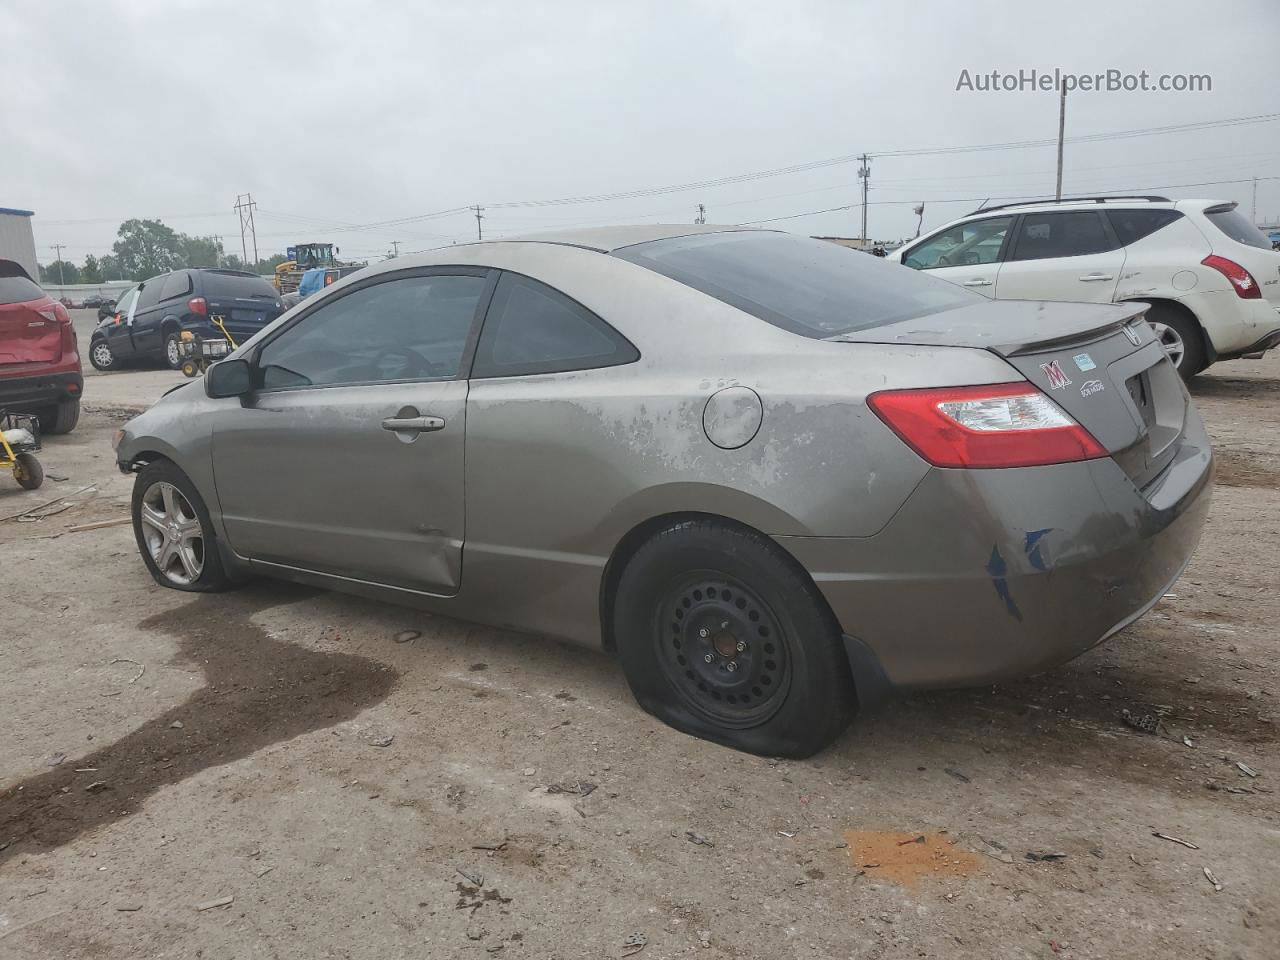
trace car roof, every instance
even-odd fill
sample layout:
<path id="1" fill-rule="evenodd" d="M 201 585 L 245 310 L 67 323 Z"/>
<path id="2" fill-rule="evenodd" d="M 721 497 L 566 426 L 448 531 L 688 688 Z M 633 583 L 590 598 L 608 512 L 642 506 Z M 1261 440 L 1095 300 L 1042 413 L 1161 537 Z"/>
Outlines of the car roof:
<path id="1" fill-rule="evenodd" d="M 626 225 L 571 229 L 499 238 L 479 243 L 532 242 L 574 246 L 606 253 L 626 247 L 651 241 L 703 234 L 751 231 L 758 228 L 718 225 L 692 224 L 649 224 L 645 225 Z"/>
<path id="2" fill-rule="evenodd" d="M 1059 201 L 1029 201 L 1022 203 L 1011 203 L 984 207 L 957 219 L 957 222 L 999 213 L 1003 215 L 1090 210 L 1119 209 L 1196 210 L 1221 205 L 1230 202 L 1210 199 L 1180 199 L 1129 197 L 1117 197 L 1111 198 L 1092 198 L 1066 199 Z"/>

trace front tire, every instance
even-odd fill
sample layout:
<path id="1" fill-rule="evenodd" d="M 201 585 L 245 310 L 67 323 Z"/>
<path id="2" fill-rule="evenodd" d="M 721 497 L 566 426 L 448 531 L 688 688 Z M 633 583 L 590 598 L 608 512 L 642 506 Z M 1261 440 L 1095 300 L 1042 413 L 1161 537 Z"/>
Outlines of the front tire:
<path id="1" fill-rule="evenodd" d="M 613 620 L 619 655 L 629 685 L 642 708 L 678 730 L 751 753 L 801 758 L 821 750 L 842 732 L 857 709 L 854 686 L 839 627 L 804 571 L 776 545 L 759 534 L 718 521 L 686 521 L 667 528 L 642 545 L 627 564 L 618 583 Z"/>
<path id="2" fill-rule="evenodd" d="M 106 371 L 114 369 L 118 366 L 118 361 L 111 349 L 109 343 L 102 337 L 90 343 L 89 357 L 91 365 L 99 371 Z"/>
<path id="3" fill-rule="evenodd" d="M 230 583 L 223 567 L 211 519 L 205 503 L 189 478 L 172 461 L 158 460 L 145 466 L 137 475 L 132 496 L 132 515 L 135 538 L 145 564 L 158 584 L 173 589 L 194 592 L 212 592 L 226 589 Z"/>
<path id="4" fill-rule="evenodd" d="M 57 435 L 66 434 L 72 431 L 78 423 L 80 412 L 80 400 L 76 398 L 61 401 L 57 406 L 41 411 L 38 417 L 41 433 L 49 435 Z"/>

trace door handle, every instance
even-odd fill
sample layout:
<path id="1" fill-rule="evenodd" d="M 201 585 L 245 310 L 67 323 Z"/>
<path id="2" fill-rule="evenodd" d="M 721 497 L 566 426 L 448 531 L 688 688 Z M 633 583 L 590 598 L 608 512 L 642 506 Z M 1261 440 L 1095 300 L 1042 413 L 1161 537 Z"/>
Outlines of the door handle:
<path id="1" fill-rule="evenodd" d="M 414 433 L 439 431 L 444 428 L 446 423 L 443 418 L 432 416 L 417 416 L 415 417 L 392 417 L 383 419 L 380 424 L 384 430 L 396 432 L 410 432 Z"/>
<path id="2" fill-rule="evenodd" d="M 963 282 L 963 286 L 987 286 L 992 285 L 993 281 L 987 279 L 975 278 Z"/>
<path id="3" fill-rule="evenodd" d="M 1105 281 L 1114 279 L 1114 276 L 1100 273 L 1095 273 L 1078 277 L 1080 281 L 1088 282 L 1093 281 Z"/>

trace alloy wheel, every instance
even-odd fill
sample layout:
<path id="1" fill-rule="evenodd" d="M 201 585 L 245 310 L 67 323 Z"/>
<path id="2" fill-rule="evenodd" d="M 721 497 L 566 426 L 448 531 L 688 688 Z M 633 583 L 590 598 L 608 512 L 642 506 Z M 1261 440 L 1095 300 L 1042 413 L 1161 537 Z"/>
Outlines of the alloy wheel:
<path id="1" fill-rule="evenodd" d="M 101 340 L 93 345 L 91 355 L 95 365 L 101 368 L 111 367 L 114 358 L 109 345 Z"/>
<path id="2" fill-rule="evenodd" d="M 165 578 L 178 585 L 189 586 L 199 578 L 204 569 L 205 551 L 205 537 L 200 520 L 190 502 L 180 490 L 171 483 L 160 481 L 148 488 L 142 498 L 139 514 L 145 543 L 152 560 Z"/>
<path id="3" fill-rule="evenodd" d="M 173 368 L 178 368 L 181 359 L 179 343 L 176 337 L 169 337 L 166 341 L 166 354 L 169 364 Z"/>
<path id="4" fill-rule="evenodd" d="M 667 593 L 667 599 L 660 609 L 657 632 L 658 658 L 664 673 L 689 704 L 714 721 L 725 726 L 751 726 L 764 722 L 781 708 L 790 684 L 792 666 L 789 644 L 772 610 L 756 593 L 743 585 L 707 571 L 680 579 Z"/>
<path id="5" fill-rule="evenodd" d="M 1180 368 L 1186 353 L 1186 346 L 1180 334 L 1172 326 L 1156 321 L 1151 321 L 1150 324 L 1158 339 L 1175 368 Z"/>

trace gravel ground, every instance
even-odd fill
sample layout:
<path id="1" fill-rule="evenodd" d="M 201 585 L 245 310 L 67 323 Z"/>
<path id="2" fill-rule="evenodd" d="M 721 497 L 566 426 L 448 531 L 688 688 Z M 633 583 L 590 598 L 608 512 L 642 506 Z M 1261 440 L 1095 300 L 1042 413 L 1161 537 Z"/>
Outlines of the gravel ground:
<path id="1" fill-rule="evenodd" d="M 734 753 L 666 729 L 634 706 L 615 662 L 603 655 L 334 594 L 264 581 L 228 595 L 193 597 L 155 587 L 138 559 L 127 525 L 72 532 L 74 526 L 126 516 L 131 480 L 114 472 L 109 433 L 177 376 L 150 369 L 91 378 L 80 429 L 46 444 L 45 468 L 68 478 L 27 494 L 0 475 L 0 517 L 68 493 L 70 507 L 35 523 L 0 522 L 6 636 L 0 651 L 0 897 L 0 957 L 394 958 L 631 956 L 660 957 L 1273 958 L 1280 933 L 1277 567 L 1280 545 L 1280 358 L 1224 364 L 1192 385 L 1220 453 L 1220 478 L 1206 535 L 1187 574 L 1154 611 L 1100 649 L 1042 677 L 990 689 L 908 697 L 859 720 L 835 746 L 808 762 L 777 762 Z M 1162 720 L 1155 735 L 1122 724 L 1121 711 Z"/>

